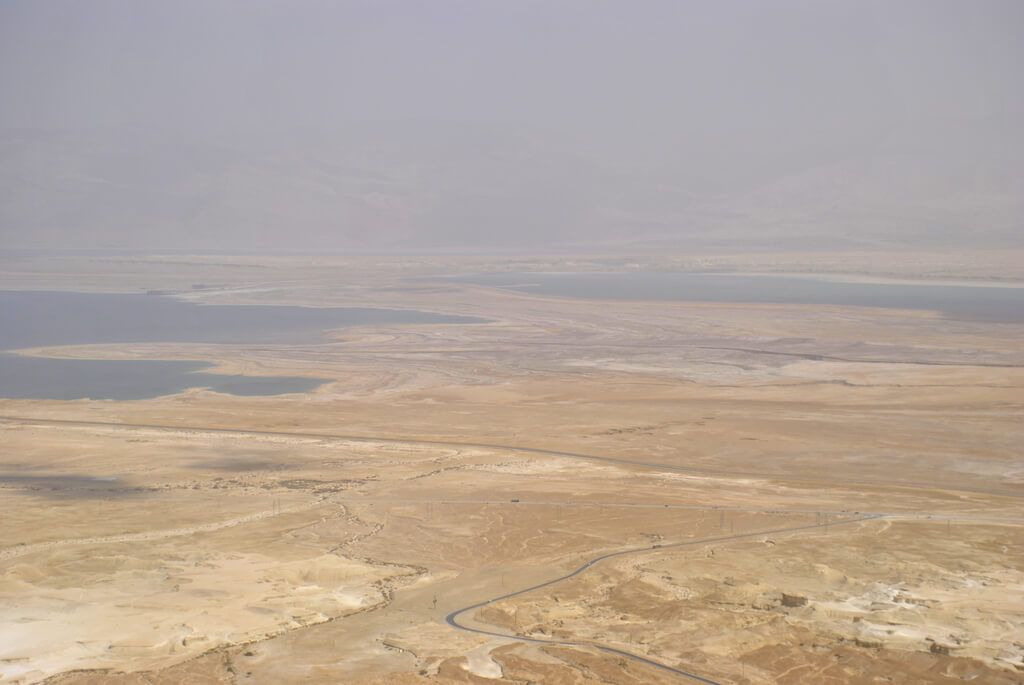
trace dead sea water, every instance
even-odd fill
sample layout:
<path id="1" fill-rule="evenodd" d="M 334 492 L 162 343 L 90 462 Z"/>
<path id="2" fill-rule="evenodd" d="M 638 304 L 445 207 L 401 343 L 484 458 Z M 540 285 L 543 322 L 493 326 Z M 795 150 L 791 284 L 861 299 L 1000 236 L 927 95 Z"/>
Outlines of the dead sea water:
<path id="1" fill-rule="evenodd" d="M 162 296 L 38 291 L 0 291 L 0 351 L 57 345 L 160 342 L 241 344 L 246 343 L 304 343 L 321 339 L 324 330 L 354 325 L 427 323 L 466 324 L 484 320 L 412 310 L 331 307 L 325 308 L 272 305 L 204 305 Z M 327 381 L 308 377 L 226 375 L 202 372 L 211 366 L 201 361 L 53 359 L 0 352 L 0 398 L 73 400 L 81 398 L 135 400 L 177 393 L 190 388 L 202 387 L 235 395 L 272 395 L 310 391 Z"/>
<path id="2" fill-rule="evenodd" d="M 460 281 L 543 295 L 576 298 L 770 304 L 838 305 L 936 311 L 951 319 L 1003 323 L 1024 323 L 1024 287 L 971 286 L 930 283 L 871 283 L 765 275 L 744 275 L 674 272 L 577 272 L 573 273 L 535 272 L 531 273 L 493 273 L 456 277 Z"/>

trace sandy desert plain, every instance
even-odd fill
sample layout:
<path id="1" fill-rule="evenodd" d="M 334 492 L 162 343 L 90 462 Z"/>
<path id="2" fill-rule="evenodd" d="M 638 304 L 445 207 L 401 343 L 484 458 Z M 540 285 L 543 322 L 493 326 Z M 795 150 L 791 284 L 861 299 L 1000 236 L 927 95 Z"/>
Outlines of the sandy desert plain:
<path id="1" fill-rule="evenodd" d="M 0 259 L 0 289 L 132 293 L 156 290 L 207 305 L 248 304 L 406 308 L 487 319 L 473 324 L 373 324 L 338 328 L 304 341 L 235 343 L 135 342 L 65 345 L 25 353 L 68 358 L 206 360 L 221 374 L 306 376 L 328 380 L 310 393 L 239 397 L 200 389 L 142 400 L 0 399 L 0 683 L 108 684 L 183 683 L 519 684 L 536 683 L 1024 683 L 1024 324 L 952 318 L 935 311 L 871 307 L 568 298 L 437 277 L 485 271 L 679 270 L 837 274 L 860 281 L 939 279 L 984 287 L 1024 282 L 1024 253 L 784 254 L 611 258 L 360 257 L 14 254 Z"/>

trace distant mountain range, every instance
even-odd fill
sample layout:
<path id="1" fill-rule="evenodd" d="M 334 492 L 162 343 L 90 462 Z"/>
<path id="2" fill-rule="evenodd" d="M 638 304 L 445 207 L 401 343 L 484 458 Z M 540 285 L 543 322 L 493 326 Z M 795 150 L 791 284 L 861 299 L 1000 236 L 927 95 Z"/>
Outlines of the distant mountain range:
<path id="1" fill-rule="evenodd" d="M 0 131 L 0 248 L 74 247 L 180 249 L 475 250 L 717 246 L 782 247 L 1024 245 L 1024 144 L 1019 137 L 993 135 L 983 124 L 896 132 L 890 139 L 842 149 L 803 149 L 767 159 L 737 149 L 703 163 L 669 148 L 657 159 L 643 162 L 549 134 L 420 122 L 345 125 L 330 133 L 303 131 L 271 135 L 239 134 L 187 136 L 149 131 Z"/>

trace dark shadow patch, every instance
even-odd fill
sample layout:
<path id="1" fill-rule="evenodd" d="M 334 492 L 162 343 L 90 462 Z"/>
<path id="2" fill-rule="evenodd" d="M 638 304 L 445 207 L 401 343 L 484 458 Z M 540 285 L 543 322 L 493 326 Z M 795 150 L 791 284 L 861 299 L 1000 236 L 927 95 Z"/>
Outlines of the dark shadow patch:
<path id="1" fill-rule="evenodd" d="M 151 492 L 149 488 L 127 486 L 117 477 L 100 477 L 77 474 L 24 474 L 0 473 L 0 487 L 6 491 L 52 498 L 87 499 L 107 499 L 137 496 Z"/>

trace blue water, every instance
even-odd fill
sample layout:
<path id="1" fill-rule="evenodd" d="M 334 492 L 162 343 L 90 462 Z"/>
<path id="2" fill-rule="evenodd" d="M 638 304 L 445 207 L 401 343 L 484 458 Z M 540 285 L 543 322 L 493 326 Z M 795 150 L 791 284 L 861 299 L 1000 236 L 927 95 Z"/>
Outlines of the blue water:
<path id="1" fill-rule="evenodd" d="M 316 342 L 327 329 L 366 324 L 435 323 L 462 324 L 482 322 L 477 318 L 442 315 L 423 311 L 361 308 L 320 308 L 268 305 L 202 305 L 161 296 L 27 291 L 0 291 L 0 350 L 70 344 L 163 342 L 242 343 Z M 67 400 L 84 398 L 128 400 L 144 399 L 177 393 L 190 388 L 203 387 L 234 395 L 273 395 L 310 391 L 325 383 L 325 379 L 279 376 L 261 377 L 204 373 L 211 366 L 203 362 L 159 360 L 73 360 L 30 357 L 0 352 L 0 397 Z"/>
<path id="2" fill-rule="evenodd" d="M 1024 322 L 1024 288 L 888 283 L 858 283 L 787 277 L 747 275 L 727 275 L 673 272 L 628 272 L 624 273 L 512 273 L 482 274 L 460 277 L 460 281 L 552 296 L 592 299 L 608 299 L 748 303 L 840 305 L 938 311 L 949 319 L 1020 323 Z"/>

